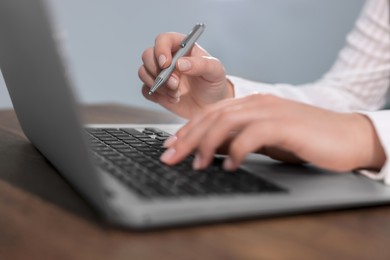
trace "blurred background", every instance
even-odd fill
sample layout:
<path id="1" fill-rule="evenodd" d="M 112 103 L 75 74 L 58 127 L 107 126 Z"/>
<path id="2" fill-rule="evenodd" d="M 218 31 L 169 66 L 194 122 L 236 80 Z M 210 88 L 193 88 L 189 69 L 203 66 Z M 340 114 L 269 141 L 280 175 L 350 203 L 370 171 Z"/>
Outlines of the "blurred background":
<path id="1" fill-rule="evenodd" d="M 172 31 L 188 33 L 196 22 L 204 22 L 208 27 L 198 42 L 214 56 L 221 60 L 229 74 L 263 82 L 300 84 L 316 80 L 329 69 L 344 44 L 346 34 L 351 30 L 365 0 L 330 0 L 324 1 L 302 0 L 186 0 L 140 0 L 136 1 L 122 0 L 52 0 L 57 21 L 63 37 L 63 45 L 69 56 L 67 61 L 73 75 L 77 93 L 83 103 L 98 103 L 113 102 L 160 110 L 160 107 L 144 99 L 140 91 L 142 85 L 136 74 L 141 63 L 141 55 L 144 49 L 153 45 L 155 36 L 161 32 Z M 0 108 L 10 108 L 12 105 L 2 78 L 0 76 Z"/>

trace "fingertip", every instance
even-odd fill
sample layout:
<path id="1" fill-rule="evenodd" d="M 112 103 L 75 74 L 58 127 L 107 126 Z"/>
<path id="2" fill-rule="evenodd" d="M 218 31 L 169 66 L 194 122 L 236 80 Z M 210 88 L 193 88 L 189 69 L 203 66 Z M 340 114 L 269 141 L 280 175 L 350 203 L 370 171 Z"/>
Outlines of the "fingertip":
<path id="1" fill-rule="evenodd" d="M 177 89 L 179 85 L 179 81 L 173 76 L 169 77 L 169 78 L 167 82 L 168 87 L 172 90 L 176 90 Z"/>
<path id="2" fill-rule="evenodd" d="M 142 93 L 143 95 L 146 99 L 151 101 L 157 103 L 157 97 L 158 93 L 153 93 L 153 95 L 149 95 L 150 88 L 145 85 L 143 85 L 142 89 Z"/>
<path id="3" fill-rule="evenodd" d="M 139 79 L 143 80 L 143 76 L 144 76 L 146 70 L 144 66 L 145 65 L 141 65 L 138 70 L 138 75 Z"/>
<path id="4" fill-rule="evenodd" d="M 195 156 L 195 157 L 192 163 L 192 168 L 195 170 L 201 170 L 202 168 L 202 160 L 199 153 L 198 152 Z"/>
<path id="5" fill-rule="evenodd" d="M 157 36 L 155 40 L 154 52 L 154 56 L 156 61 L 161 69 L 163 69 L 169 66 L 172 61 L 172 53 L 174 53 L 178 50 L 179 46 L 180 43 L 185 36 L 175 33 L 162 33 Z"/>
<path id="6" fill-rule="evenodd" d="M 160 159 L 161 161 L 167 164 L 170 164 L 172 160 L 172 159 L 175 155 L 176 154 L 176 150 L 173 148 L 169 148 L 161 155 Z"/>
<path id="7" fill-rule="evenodd" d="M 237 163 L 236 165 L 230 157 L 228 157 L 224 160 L 223 165 L 223 169 L 227 171 L 234 171 L 238 168 Z"/>
<path id="8" fill-rule="evenodd" d="M 167 139 L 164 141 L 163 146 L 163 147 L 168 148 L 172 146 L 178 139 L 176 135 L 173 135 L 171 136 Z"/>
<path id="9" fill-rule="evenodd" d="M 177 97 L 168 97 L 168 102 L 173 103 L 171 104 L 176 104 L 180 102 L 180 97 L 175 98 Z"/>

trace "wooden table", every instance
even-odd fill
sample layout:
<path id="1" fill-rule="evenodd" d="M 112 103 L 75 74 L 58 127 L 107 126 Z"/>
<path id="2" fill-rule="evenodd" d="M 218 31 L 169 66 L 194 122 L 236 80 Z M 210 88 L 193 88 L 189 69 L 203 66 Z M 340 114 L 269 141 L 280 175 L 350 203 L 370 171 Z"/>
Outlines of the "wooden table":
<path id="1" fill-rule="evenodd" d="M 164 259 L 390 259 L 390 206 L 375 207 L 369 208 L 260 219 L 200 226 L 184 227 L 142 232 L 119 229 L 105 224 L 89 206 L 32 146 L 23 134 L 13 111 L 0 111 L 0 259 Z M 85 107 L 83 111 L 88 123 L 168 123 L 177 122 L 177 118 L 167 114 L 118 105 L 99 105 Z"/>

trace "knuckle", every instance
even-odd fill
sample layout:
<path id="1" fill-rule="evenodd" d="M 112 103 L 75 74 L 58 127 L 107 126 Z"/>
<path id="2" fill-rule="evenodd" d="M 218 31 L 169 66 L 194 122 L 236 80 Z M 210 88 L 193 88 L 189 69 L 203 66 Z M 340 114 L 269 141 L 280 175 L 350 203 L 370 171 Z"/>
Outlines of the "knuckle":
<path id="1" fill-rule="evenodd" d="M 145 70 L 144 66 L 140 66 L 140 68 L 138 70 L 138 76 L 142 81 L 145 71 Z"/>
<path id="2" fill-rule="evenodd" d="M 180 157 L 185 157 L 190 153 L 191 153 L 194 148 L 193 149 L 193 144 L 187 140 L 181 140 L 176 146 L 175 144 L 175 148 L 177 152 L 177 153 L 183 155 Z"/>
<path id="3" fill-rule="evenodd" d="M 233 142 L 232 147 L 232 151 L 238 154 L 240 154 L 243 152 L 241 151 L 246 151 L 250 149 L 251 146 L 253 141 L 251 139 L 247 138 L 239 138 L 241 139 L 237 139 L 236 142 Z"/>
<path id="4" fill-rule="evenodd" d="M 235 116 L 231 113 L 232 112 L 228 110 L 228 108 L 220 112 L 219 116 L 218 117 L 218 121 L 222 121 L 225 124 L 229 124 L 227 125 L 234 123 L 235 119 Z"/>
<path id="5" fill-rule="evenodd" d="M 263 102 L 269 104 L 273 104 L 277 102 L 280 99 L 276 96 L 271 94 L 265 94 L 261 97 L 262 101 Z"/>
<path id="6" fill-rule="evenodd" d="M 153 54 L 152 55 L 153 51 L 153 48 L 149 48 L 147 49 L 143 52 L 141 58 L 142 56 L 142 61 L 145 63 Z"/>
<path id="7" fill-rule="evenodd" d="M 204 137 L 202 139 L 200 143 L 199 148 L 204 151 L 207 152 L 211 153 L 212 152 L 216 149 L 217 144 L 216 143 L 216 139 L 214 135 L 210 133 L 206 133 Z"/>
<path id="8" fill-rule="evenodd" d="M 190 126 L 186 125 L 184 126 L 175 133 L 175 134 L 179 140 L 180 140 L 185 137 L 188 132 L 188 129 L 189 127 Z"/>
<path id="9" fill-rule="evenodd" d="M 203 64 L 201 65 L 205 67 L 207 71 L 214 72 L 218 72 L 218 74 L 223 73 L 225 73 L 224 66 L 223 68 L 222 64 L 219 59 L 215 58 L 216 57 L 207 56 L 203 56 L 203 60 L 202 58 Z"/>
<path id="10" fill-rule="evenodd" d="M 262 95 L 263 94 L 253 94 L 249 95 L 243 98 L 245 101 L 249 103 L 250 102 L 257 102 L 261 101 Z"/>
<path id="11" fill-rule="evenodd" d="M 222 64 L 219 59 L 215 57 L 210 57 L 209 55 L 208 59 L 210 62 L 209 61 L 209 66 L 211 66 L 211 68 L 216 69 L 214 68 L 219 68 L 223 67 L 221 66 Z"/>
<path id="12" fill-rule="evenodd" d="M 166 38 L 165 37 L 165 33 L 160 33 L 156 35 L 155 39 L 155 43 L 156 43 L 162 39 Z"/>
<path id="13" fill-rule="evenodd" d="M 212 113 L 218 106 L 218 104 L 213 104 L 209 106 L 204 108 L 203 113 L 203 115 L 206 115 Z"/>

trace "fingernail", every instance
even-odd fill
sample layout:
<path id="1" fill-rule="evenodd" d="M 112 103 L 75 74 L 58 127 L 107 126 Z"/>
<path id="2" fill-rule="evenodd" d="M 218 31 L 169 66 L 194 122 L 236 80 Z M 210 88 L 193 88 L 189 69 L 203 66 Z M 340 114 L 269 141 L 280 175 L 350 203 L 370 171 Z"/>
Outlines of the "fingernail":
<path id="1" fill-rule="evenodd" d="M 188 60 L 184 59 L 179 59 L 178 62 L 178 67 L 180 71 L 186 71 L 190 69 L 191 69 L 191 64 Z"/>
<path id="2" fill-rule="evenodd" d="M 174 148 L 170 148 L 168 149 L 161 155 L 160 160 L 164 162 L 167 162 L 175 155 L 176 151 Z"/>
<path id="3" fill-rule="evenodd" d="M 166 61 L 166 59 L 165 55 L 160 55 L 158 59 L 159 66 L 162 68 Z"/>
<path id="4" fill-rule="evenodd" d="M 229 171 L 234 171 L 235 169 L 235 167 L 233 161 L 232 162 L 231 157 L 230 159 L 229 157 L 225 159 L 223 163 L 223 166 L 224 170 Z"/>
<path id="5" fill-rule="evenodd" d="M 175 104 L 179 103 L 180 101 L 180 97 L 177 98 L 169 97 L 168 100 L 170 103 Z"/>
<path id="6" fill-rule="evenodd" d="M 176 88 L 178 85 L 178 80 L 176 78 L 172 77 L 171 76 L 168 80 L 168 82 L 167 82 L 169 86 L 174 87 Z"/>
<path id="7" fill-rule="evenodd" d="M 201 168 L 201 159 L 199 154 L 196 154 L 194 159 L 193 161 L 192 168 L 195 170 L 200 170 Z"/>
<path id="8" fill-rule="evenodd" d="M 164 141 L 163 146 L 163 147 L 168 148 L 178 140 L 176 139 L 178 139 L 176 135 L 172 135 L 174 136 L 171 136 L 167 139 Z"/>
<path id="9" fill-rule="evenodd" d="M 174 95 L 175 98 L 180 98 L 181 94 L 181 93 L 178 89 Z"/>

